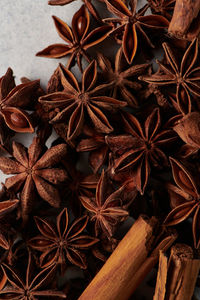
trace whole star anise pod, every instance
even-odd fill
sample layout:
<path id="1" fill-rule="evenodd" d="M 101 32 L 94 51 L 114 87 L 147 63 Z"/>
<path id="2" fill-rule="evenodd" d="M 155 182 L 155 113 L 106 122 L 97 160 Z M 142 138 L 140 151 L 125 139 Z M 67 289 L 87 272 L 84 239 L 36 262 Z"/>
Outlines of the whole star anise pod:
<path id="1" fill-rule="evenodd" d="M 6 129 L 6 125 L 10 129 L 16 132 L 34 132 L 33 124 L 29 115 L 24 109 L 29 108 L 32 104 L 34 100 L 37 100 L 37 91 L 39 87 L 39 80 L 33 81 L 16 86 L 14 80 L 12 68 L 8 68 L 6 74 L 0 78 L 0 140 L 2 145 L 8 137 L 8 130 Z"/>
<path id="2" fill-rule="evenodd" d="M 142 85 L 138 82 L 137 77 L 145 71 L 149 66 L 149 64 L 144 64 L 134 65 L 128 68 L 124 62 L 124 57 L 122 49 L 120 48 L 117 53 L 115 59 L 115 67 L 113 68 L 111 63 L 108 58 L 107 58 L 101 53 L 99 53 L 98 58 L 99 65 L 103 72 L 103 78 L 107 80 L 109 88 L 111 88 L 112 92 L 112 97 L 122 99 L 126 101 L 128 105 L 134 107 L 138 105 L 137 100 L 132 91 L 141 89 Z"/>
<path id="3" fill-rule="evenodd" d="M 10 158 L 6 157 L 0 157 L 0 169 L 6 174 L 17 174 L 6 179 L 5 183 L 5 187 L 15 192 L 20 192 L 21 215 L 23 219 L 26 219 L 28 212 L 29 214 L 36 201 L 37 194 L 44 200 L 54 207 L 59 207 L 60 201 L 60 197 L 55 185 L 66 180 L 67 176 L 66 172 L 60 168 L 56 168 L 56 165 L 65 157 L 67 150 L 66 144 L 60 144 L 49 149 L 45 153 L 44 147 L 41 143 L 39 138 L 35 137 L 32 143 L 28 149 L 21 144 L 13 141 L 13 157 Z"/>
<path id="4" fill-rule="evenodd" d="M 63 21 L 57 17 L 53 16 L 54 24 L 55 22 L 56 29 L 59 35 L 67 44 L 54 44 L 49 46 L 43 50 L 37 53 L 36 56 L 40 56 L 50 58 L 58 58 L 70 55 L 67 67 L 70 68 L 74 65 L 76 59 L 79 67 L 82 72 L 82 56 L 88 61 L 90 60 L 87 50 L 93 46 L 98 44 L 104 40 L 108 35 L 112 27 L 108 25 L 104 25 L 96 28 L 89 33 L 88 32 L 89 27 L 90 23 L 90 16 L 84 4 L 74 15 L 72 21 L 72 29 Z"/>
<path id="5" fill-rule="evenodd" d="M 3 290 L 0 290 L 0 299 L 21 300 L 28 300 L 39 299 L 40 297 L 48 299 L 50 297 L 57 297 L 55 299 L 66 298 L 66 295 L 62 292 L 50 289 L 48 289 L 47 284 L 52 284 L 55 275 L 56 269 L 55 265 L 48 267 L 37 273 L 33 277 L 33 259 L 29 253 L 28 265 L 27 263 L 25 281 L 9 266 L 3 263 L 2 267 L 3 271 L 9 283 Z"/>
<path id="6" fill-rule="evenodd" d="M 151 9 L 153 13 L 160 14 L 164 16 L 168 19 L 170 20 L 172 17 L 172 15 L 174 8 L 176 0 L 147 0 Z"/>
<path id="7" fill-rule="evenodd" d="M 29 242 L 29 244 L 32 248 L 43 252 L 40 258 L 41 267 L 45 267 L 50 265 L 53 263 L 57 263 L 61 265 L 61 269 L 65 265 L 67 261 L 81 268 L 85 269 L 87 268 L 86 257 L 82 250 L 88 249 L 98 242 L 98 239 L 87 235 L 83 232 L 87 226 L 88 220 L 88 216 L 82 216 L 81 218 L 77 219 L 69 226 L 68 213 L 65 207 L 57 217 L 56 222 L 56 229 L 48 222 L 46 220 L 36 217 L 35 218 L 36 224 L 41 234 L 42 235 L 32 238 Z"/>
<path id="8" fill-rule="evenodd" d="M 150 83 L 160 86 L 176 85 L 176 96 L 178 105 L 182 114 L 190 113 L 192 109 L 191 96 L 192 95 L 200 96 L 200 80 L 199 76 L 200 72 L 199 60 L 198 39 L 194 39 L 190 44 L 182 58 L 180 62 L 178 61 L 169 45 L 167 43 L 163 43 L 163 48 L 165 52 L 166 60 L 165 64 L 157 61 L 161 71 L 150 76 L 142 76 L 138 78 Z"/>
<path id="9" fill-rule="evenodd" d="M 112 34 L 116 33 L 117 34 L 121 33 L 122 35 L 121 39 L 122 43 L 123 52 L 125 56 L 128 63 L 131 64 L 136 53 L 138 44 L 138 33 L 142 36 L 149 46 L 154 47 L 152 43 L 150 38 L 145 31 L 145 29 L 149 29 L 156 30 L 154 29 L 162 30 L 168 27 L 169 21 L 165 17 L 157 15 L 151 15 L 143 16 L 148 8 L 148 5 L 145 6 L 137 12 L 136 11 L 137 4 L 137 0 L 130 0 L 130 10 L 123 0 L 105 0 L 105 2 L 109 11 L 117 16 L 117 18 L 108 18 L 103 21 L 115 24 L 119 24 L 120 25 L 113 29 Z"/>
<path id="10" fill-rule="evenodd" d="M 170 226 L 178 224 L 182 222 L 191 216 L 193 217 L 192 226 L 193 236 L 195 249 L 200 247 L 200 195 L 197 182 L 190 173 L 187 168 L 186 168 L 178 161 L 172 158 L 170 158 L 174 180 L 177 186 L 170 184 L 167 185 L 170 196 L 170 202 L 173 210 L 169 213 L 164 222 L 165 226 Z"/>
<path id="11" fill-rule="evenodd" d="M 104 233 L 108 238 L 112 236 L 117 225 L 119 223 L 125 219 L 128 215 L 128 212 L 121 207 L 123 202 L 124 186 L 113 192 L 112 186 L 107 173 L 103 170 L 99 181 L 96 190 L 96 198 L 90 198 L 82 196 L 79 198 L 82 204 L 88 211 L 90 216 L 90 220 L 94 223 L 94 228 L 95 234 L 97 237 L 100 233 Z"/>
<path id="12" fill-rule="evenodd" d="M 67 139 L 70 140 L 74 138 L 80 134 L 84 125 L 86 116 L 90 116 L 89 117 L 97 131 L 105 133 L 110 133 L 113 129 L 103 111 L 104 110 L 115 110 L 120 108 L 126 106 L 126 103 L 107 96 L 101 96 L 101 93 L 106 89 L 105 85 L 94 86 L 97 79 L 97 63 L 93 60 L 85 70 L 84 70 L 82 78 L 82 84 L 81 88 L 72 72 L 60 65 L 61 80 L 64 90 L 61 92 L 57 92 L 40 97 L 39 100 L 43 105 L 49 107 L 49 109 L 54 110 L 53 117 L 50 121 L 52 124 L 65 122 L 68 126 L 67 133 Z"/>
<path id="13" fill-rule="evenodd" d="M 114 174 L 133 171 L 137 188 L 141 194 L 143 194 L 149 178 L 151 167 L 161 168 L 168 165 L 168 160 L 166 154 L 164 153 L 165 149 L 171 145 L 175 141 L 176 137 L 175 133 L 170 129 L 162 129 L 161 124 L 161 118 L 159 109 L 155 108 L 147 118 L 144 124 L 144 128 L 134 116 L 128 113 L 123 115 L 122 117 L 125 127 L 125 132 L 128 134 L 116 136 L 108 136 L 106 139 L 107 143 L 114 155 L 114 160 L 111 169 L 111 173 Z M 122 175 L 125 179 L 127 177 Z"/>

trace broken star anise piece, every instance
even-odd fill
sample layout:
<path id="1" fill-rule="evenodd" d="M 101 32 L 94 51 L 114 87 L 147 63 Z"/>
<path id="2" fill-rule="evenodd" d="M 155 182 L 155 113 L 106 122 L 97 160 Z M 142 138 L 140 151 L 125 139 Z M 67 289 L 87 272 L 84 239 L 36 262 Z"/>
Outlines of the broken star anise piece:
<path id="1" fill-rule="evenodd" d="M 111 183 L 108 177 L 107 172 L 102 171 L 102 173 L 96 189 L 96 198 L 90 198 L 82 196 L 80 198 L 82 205 L 88 210 L 90 217 L 91 222 L 94 222 L 94 227 L 95 235 L 97 236 L 103 232 L 108 238 L 112 236 L 116 227 L 118 223 L 122 222 L 128 216 L 128 212 L 121 208 L 123 201 L 124 189 L 124 185 L 115 191 L 113 191 Z"/>
<path id="2" fill-rule="evenodd" d="M 150 47 L 155 47 L 152 43 L 150 38 L 145 31 L 148 29 L 154 30 L 159 29 L 157 30 L 162 30 L 168 27 L 169 21 L 165 17 L 158 15 L 149 15 L 143 16 L 148 8 L 148 5 L 145 6 L 137 12 L 136 11 L 137 4 L 137 0 L 130 1 L 130 10 L 123 0 L 105 0 L 105 2 L 109 11 L 117 16 L 117 18 L 108 18 L 103 21 L 115 24 L 115 27 L 111 33 L 116 34 L 122 33 L 122 39 L 121 37 L 123 52 L 128 63 L 131 64 L 136 53 L 138 44 L 138 33 L 140 34 Z M 120 25 L 116 27 L 116 24 Z"/>
<path id="3" fill-rule="evenodd" d="M 141 64 L 132 66 L 127 68 L 122 50 L 122 48 L 120 48 L 117 53 L 115 59 L 115 67 L 113 68 L 111 63 L 108 58 L 107 58 L 101 53 L 98 54 L 98 61 L 99 65 L 103 72 L 103 78 L 107 80 L 108 86 L 112 91 L 112 97 L 121 99 L 121 98 L 125 100 L 129 106 L 134 107 L 138 105 L 136 98 L 133 93 L 133 91 L 136 91 L 142 88 L 142 85 L 138 82 L 137 77 L 145 71 L 149 66 L 149 64 Z"/>
<path id="4" fill-rule="evenodd" d="M 105 85 L 100 85 L 95 88 L 95 83 L 97 79 L 97 64 L 94 59 L 84 71 L 82 78 L 82 84 L 81 88 L 72 72 L 60 65 L 61 80 L 64 90 L 61 92 L 57 92 L 40 97 L 39 101 L 45 106 L 49 107 L 50 110 L 54 110 L 53 113 L 55 112 L 54 116 L 49 122 L 53 124 L 63 122 L 68 124 L 67 135 L 68 141 L 79 135 L 82 131 L 86 116 L 89 116 L 96 130 L 105 133 L 110 133 L 113 129 L 103 111 L 106 110 L 116 110 L 127 105 L 126 103 L 107 96 L 101 96 L 101 93 L 108 87 Z"/>
<path id="5" fill-rule="evenodd" d="M 134 172 L 135 182 L 138 190 L 143 194 L 149 178 L 151 167 L 161 168 L 168 165 L 168 161 L 167 156 L 164 152 L 177 138 L 172 129 L 162 129 L 161 124 L 161 118 L 159 109 L 154 109 L 152 113 L 147 118 L 144 124 L 144 129 L 137 119 L 133 115 L 126 113 L 122 117 L 125 127 L 125 131 L 127 134 L 116 136 L 108 136 L 106 139 L 107 143 L 114 155 L 114 160 L 111 169 L 111 174 L 127 172 L 130 173 L 130 171 Z"/>
<path id="6" fill-rule="evenodd" d="M 88 249 L 98 242 L 96 238 L 89 236 L 83 232 L 87 226 L 88 220 L 88 216 L 82 216 L 81 218 L 77 219 L 69 226 L 68 213 L 65 207 L 57 217 L 56 222 L 56 229 L 49 223 L 45 220 L 37 217 L 35 218 L 36 224 L 41 234 L 41 235 L 33 238 L 29 241 L 29 245 L 34 249 L 43 252 L 40 258 L 40 262 L 42 267 L 46 267 L 54 263 L 60 264 L 62 269 L 65 265 L 67 261 L 81 268 L 86 269 L 87 267 L 86 261 L 86 257 L 83 251 Z"/>
<path id="7" fill-rule="evenodd" d="M 41 143 L 39 138 L 35 137 L 32 143 L 28 149 L 21 144 L 13 141 L 13 157 L 10 158 L 6 157 L 0 157 L 0 169 L 6 174 L 17 174 L 6 179 L 5 184 L 6 188 L 10 189 L 15 192 L 20 192 L 20 201 L 22 218 L 25 219 L 35 203 L 36 199 L 36 194 L 38 193 L 40 197 L 54 207 L 59 207 L 60 201 L 60 197 L 55 185 L 66 180 L 67 176 L 66 172 L 63 169 L 54 167 L 65 157 L 67 150 L 66 144 L 60 144 L 51 148 L 44 152 L 44 147 Z"/>
<path id="8" fill-rule="evenodd" d="M 138 78 L 147 82 L 160 86 L 176 85 L 176 92 L 177 102 L 179 107 L 182 114 L 186 114 L 191 112 L 192 108 L 191 96 L 193 95 L 200 96 L 200 77 L 199 54 L 199 50 L 198 39 L 193 40 L 185 52 L 180 62 L 178 61 L 169 45 L 167 43 L 163 43 L 163 48 L 165 52 L 166 60 L 167 62 L 164 64 L 158 61 L 157 62 L 159 65 L 161 72 L 156 73 L 150 76 L 142 76 Z"/>
<path id="9" fill-rule="evenodd" d="M 160 14 L 167 18 L 169 20 L 171 20 L 176 0 L 147 0 L 151 9 L 153 13 L 158 14 Z"/>
<path id="10" fill-rule="evenodd" d="M 170 226 L 178 224 L 182 222 L 188 218 L 192 215 L 193 217 L 192 226 L 194 245 L 196 248 L 200 248 L 200 195 L 197 183 L 192 176 L 188 170 L 178 161 L 172 158 L 170 158 L 174 180 L 177 186 L 170 184 L 167 185 L 170 196 L 171 205 L 173 209 L 166 218 L 164 223 L 166 226 Z"/>
<path id="11" fill-rule="evenodd" d="M 82 72 L 82 56 L 88 61 L 90 60 L 87 50 L 93 46 L 98 44 L 104 40 L 108 35 L 112 28 L 108 25 L 104 25 L 96 28 L 89 33 L 88 32 L 89 27 L 90 23 L 90 17 L 85 5 L 83 5 L 74 15 L 72 21 L 72 29 L 63 21 L 57 17 L 53 16 L 54 24 L 55 22 L 56 29 L 59 35 L 67 44 L 54 44 L 49 46 L 43 50 L 37 53 L 36 56 L 40 56 L 50 58 L 60 58 L 65 56 L 70 55 L 70 57 L 67 66 L 70 69 L 74 64 L 76 59 L 79 67 Z"/>
<path id="12" fill-rule="evenodd" d="M 48 288 L 47 285 L 53 282 L 56 272 L 56 265 L 50 266 L 37 273 L 33 277 L 33 260 L 30 254 L 29 255 L 28 264 L 27 264 L 25 281 L 11 267 L 5 264 L 2 265 L 3 271 L 9 283 L 4 289 L 0 291 L 0 299 L 19 300 L 27 300 L 40 299 L 40 297 L 44 298 L 49 299 L 49 297 L 56 297 L 56 299 L 66 298 L 66 295 L 62 292 L 54 290 Z"/>
<path id="13" fill-rule="evenodd" d="M 108 157 L 109 149 L 107 144 L 105 140 L 105 134 L 100 133 L 98 132 L 93 128 L 86 126 L 84 126 L 83 132 L 85 135 L 78 144 L 76 150 L 78 152 L 89 152 L 89 156 L 88 158 L 89 164 L 91 167 L 94 173 L 96 174 L 102 166 L 107 161 Z"/>
<path id="14" fill-rule="evenodd" d="M 4 76 L 0 78 L 0 135 L 1 143 L 4 143 L 7 137 L 6 134 L 5 123 L 8 127 L 8 128 L 16 132 L 30 132 L 30 133 L 34 132 L 34 128 L 29 115 L 24 109 L 25 109 L 31 106 L 34 100 L 37 100 L 37 91 L 39 87 L 39 80 L 32 81 L 16 86 L 15 83 L 12 69 L 9 68 Z"/>

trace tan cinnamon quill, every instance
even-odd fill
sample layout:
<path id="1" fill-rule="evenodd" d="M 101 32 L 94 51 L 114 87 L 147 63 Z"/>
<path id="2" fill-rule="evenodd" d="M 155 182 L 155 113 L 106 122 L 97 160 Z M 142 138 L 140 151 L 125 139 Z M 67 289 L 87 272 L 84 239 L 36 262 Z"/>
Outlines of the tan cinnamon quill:
<path id="1" fill-rule="evenodd" d="M 188 300 L 192 299 L 193 294 L 197 277 L 199 272 L 200 266 L 200 259 L 195 259 L 194 254 L 192 248 L 186 245 L 182 244 L 177 244 L 172 247 L 170 256 L 169 261 L 162 251 L 160 252 L 159 267 L 155 292 L 153 300 Z"/>
<path id="2" fill-rule="evenodd" d="M 100 300 L 127 300 L 132 294 L 138 286 L 155 264 L 158 259 L 159 254 L 159 250 L 166 250 L 173 242 L 176 238 L 176 234 L 173 233 L 169 234 L 157 242 L 157 234 L 160 228 L 158 221 L 154 217 L 149 220 L 148 217 L 140 216 L 123 239 L 119 244 L 111 256 L 80 297 L 79 300 L 93 300 L 91 299 Z"/>
<path id="3" fill-rule="evenodd" d="M 179 38 L 185 38 L 189 40 L 191 40 L 199 36 L 200 30 L 200 0 L 177 0 L 176 3 L 172 19 L 169 26 L 168 31 L 170 34 L 174 35 Z"/>

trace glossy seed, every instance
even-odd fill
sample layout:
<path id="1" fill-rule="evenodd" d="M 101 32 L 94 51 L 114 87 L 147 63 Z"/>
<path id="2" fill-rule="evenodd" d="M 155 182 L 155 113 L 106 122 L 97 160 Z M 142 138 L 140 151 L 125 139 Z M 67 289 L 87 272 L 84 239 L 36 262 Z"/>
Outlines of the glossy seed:
<path id="1" fill-rule="evenodd" d="M 13 125 L 17 126 L 19 128 L 26 128 L 28 125 L 28 123 L 25 117 L 24 117 L 18 113 L 12 113 L 10 117 L 10 119 Z"/>
<path id="2" fill-rule="evenodd" d="M 86 28 L 86 24 L 87 26 L 86 22 L 86 18 L 82 16 L 80 16 L 77 21 L 77 28 L 79 36 L 83 35 Z"/>

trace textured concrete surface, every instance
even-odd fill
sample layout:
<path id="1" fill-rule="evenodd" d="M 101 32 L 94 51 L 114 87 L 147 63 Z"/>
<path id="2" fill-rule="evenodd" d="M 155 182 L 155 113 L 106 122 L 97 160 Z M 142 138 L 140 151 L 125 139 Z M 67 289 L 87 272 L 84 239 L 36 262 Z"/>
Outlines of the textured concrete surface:
<path id="1" fill-rule="evenodd" d="M 66 63 L 66 57 L 60 60 L 35 57 L 35 53 L 49 45 L 55 43 L 62 43 L 62 39 L 58 36 L 51 16 L 56 15 L 65 21 L 70 25 L 72 16 L 76 10 L 80 7 L 81 1 L 76 1 L 66 7 L 48 6 L 47 4 L 47 0 L 9 0 L 1 1 L 0 18 L 1 22 L 0 39 L 0 76 L 3 75 L 9 66 L 13 69 L 18 83 L 21 76 L 26 76 L 32 79 L 41 78 L 42 85 L 46 84 L 50 76 L 53 72 L 59 62 Z"/>

